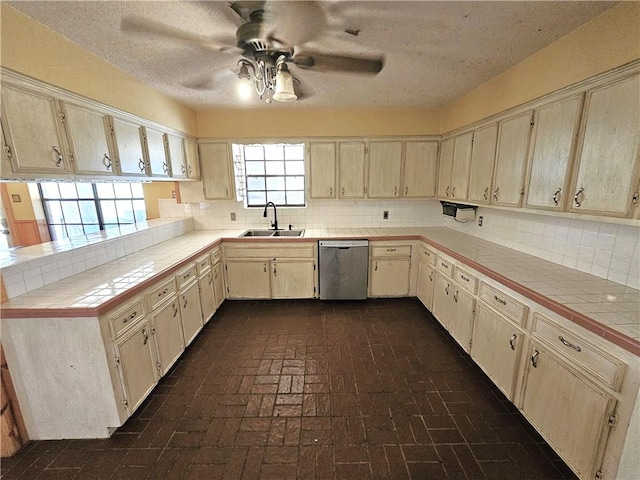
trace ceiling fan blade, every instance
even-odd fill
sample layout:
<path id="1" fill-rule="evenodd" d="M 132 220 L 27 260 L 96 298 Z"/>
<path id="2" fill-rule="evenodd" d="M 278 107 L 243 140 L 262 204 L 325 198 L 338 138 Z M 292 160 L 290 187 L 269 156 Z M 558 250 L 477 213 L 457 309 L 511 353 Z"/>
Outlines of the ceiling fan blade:
<path id="1" fill-rule="evenodd" d="M 310 53 L 297 54 L 292 57 L 290 61 L 299 67 L 312 69 L 316 71 L 341 72 L 360 73 L 374 75 L 378 74 L 382 69 L 384 65 L 384 57 L 380 56 L 376 57 L 332 55 L 308 52 Z"/>
<path id="2" fill-rule="evenodd" d="M 191 90 L 204 91 L 208 91 L 215 90 L 222 87 L 223 88 L 232 79 L 237 77 L 237 73 L 228 68 L 213 75 L 209 74 L 203 74 L 182 83 L 182 86 Z"/>
<path id="3" fill-rule="evenodd" d="M 313 1 L 270 1 L 265 3 L 264 7 L 263 20 L 268 37 L 273 37 L 284 45 L 292 46 L 306 43 L 320 36 L 327 29 L 327 20 L 324 12 L 319 2 Z"/>
<path id="4" fill-rule="evenodd" d="M 219 42 L 209 37 L 193 33 L 152 20 L 138 17 L 124 17 L 121 22 L 121 31 L 130 32 L 168 40 L 191 46 L 196 46 L 213 51 L 225 51 L 238 49 L 235 45 L 231 45 Z"/>

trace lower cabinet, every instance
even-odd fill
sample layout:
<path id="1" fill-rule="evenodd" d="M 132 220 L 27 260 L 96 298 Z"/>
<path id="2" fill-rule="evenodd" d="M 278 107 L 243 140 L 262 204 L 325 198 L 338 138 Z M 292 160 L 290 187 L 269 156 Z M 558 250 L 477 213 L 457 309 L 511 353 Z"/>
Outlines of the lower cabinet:
<path id="1" fill-rule="evenodd" d="M 225 267 L 226 271 L 226 278 L 227 292 L 230 298 L 241 299 L 245 298 L 256 299 L 267 299 L 271 298 L 271 288 L 270 281 L 269 262 L 260 260 L 256 261 L 246 260 L 227 260 Z"/>
<path id="2" fill-rule="evenodd" d="M 449 325 L 449 320 L 451 309 L 451 305 L 453 290 L 452 286 L 453 282 L 448 276 L 439 271 L 435 272 L 435 285 L 433 297 L 433 305 L 432 312 L 435 318 L 448 330 Z"/>
<path id="3" fill-rule="evenodd" d="M 200 304 L 204 323 L 208 322 L 217 309 L 214 286 L 214 271 L 210 268 L 198 277 L 198 288 L 200 292 Z"/>
<path id="4" fill-rule="evenodd" d="M 212 269 L 213 275 L 214 294 L 215 302 L 215 309 L 218 309 L 225 299 L 224 283 L 222 271 L 222 263 L 218 263 L 213 265 Z"/>
<path id="5" fill-rule="evenodd" d="M 307 260 L 299 261 L 292 260 L 288 261 L 271 261 L 271 276 L 272 298 L 313 298 L 315 294 L 315 262 L 312 260 Z"/>
<path id="6" fill-rule="evenodd" d="M 473 295 L 462 289 L 454 283 L 454 291 L 452 297 L 453 302 L 449 319 L 449 332 L 452 336 L 467 353 L 469 353 L 471 346 L 472 337 L 475 313 L 475 299 Z"/>
<path id="7" fill-rule="evenodd" d="M 179 294 L 180 315 L 185 343 L 185 346 L 189 345 L 200 331 L 203 325 L 203 316 L 200 301 L 200 295 L 198 286 L 198 282 L 194 279 L 192 282 L 181 290 Z"/>
<path id="8" fill-rule="evenodd" d="M 405 297 L 409 295 L 410 287 L 411 251 L 411 245 L 398 245 L 378 244 L 371 242 L 370 247 L 371 256 L 369 267 L 369 296 L 374 297 Z"/>
<path id="9" fill-rule="evenodd" d="M 426 308 L 432 311 L 433 307 L 433 302 L 435 283 L 435 267 L 425 261 L 420 260 L 419 265 L 417 291 L 417 296 Z"/>
<path id="10" fill-rule="evenodd" d="M 180 312 L 179 299 L 174 295 L 171 299 L 152 311 L 152 330 L 154 333 L 158 359 L 158 364 L 161 376 L 167 373 L 167 372 L 183 352 L 185 343 Z"/>

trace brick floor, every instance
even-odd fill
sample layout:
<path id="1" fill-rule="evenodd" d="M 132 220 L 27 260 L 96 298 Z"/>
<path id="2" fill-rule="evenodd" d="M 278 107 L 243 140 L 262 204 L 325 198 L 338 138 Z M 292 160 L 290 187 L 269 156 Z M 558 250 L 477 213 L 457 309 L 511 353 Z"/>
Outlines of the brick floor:
<path id="1" fill-rule="evenodd" d="M 130 420 L 108 439 L 31 442 L 14 457 L 2 460 L 2 479 L 208 479 L 476 479 L 551 479 L 574 478 L 573 474 L 415 298 L 357 302 L 285 301 L 247 302 L 227 301 Z"/>

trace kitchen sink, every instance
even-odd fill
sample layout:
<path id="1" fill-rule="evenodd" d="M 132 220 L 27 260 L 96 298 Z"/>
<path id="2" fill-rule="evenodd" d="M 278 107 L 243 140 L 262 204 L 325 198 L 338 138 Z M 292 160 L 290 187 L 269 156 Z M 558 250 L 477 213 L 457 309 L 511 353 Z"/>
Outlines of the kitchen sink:
<path id="1" fill-rule="evenodd" d="M 243 237 L 298 237 L 303 234 L 304 230 L 276 230 L 278 231 L 270 230 L 248 230 L 238 236 Z"/>

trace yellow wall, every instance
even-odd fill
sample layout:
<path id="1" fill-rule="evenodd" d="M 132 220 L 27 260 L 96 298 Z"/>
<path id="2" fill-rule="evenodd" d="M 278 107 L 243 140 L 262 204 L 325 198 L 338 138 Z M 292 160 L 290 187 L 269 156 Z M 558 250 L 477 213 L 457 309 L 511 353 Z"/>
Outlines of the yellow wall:
<path id="1" fill-rule="evenodd" d="M 158 199 L 169 199 L 174 198 L 174 194 L 176 193 L 177 189 L 175 182 L 152 182 L 142 184 L 144 195 L 147 218 L 148 219 L 160 218 L 158 203 Z"/>
<path id="2" fill-rule="evenodd" d="M 113 65 L 74 44 L 59 34 L 47 28 L 9 6 L 4 2 L 0 2 L 1 37 L 0 64 L 12 70 L 158 123 L 192 135 L 196 134 L 196 118 L 193 110 L 144 85 Z"/>
<path id="3" fill-rule="evenodd" d="M 473 122 L 521 104 L 585 79 L 640 58 L 640 2 L 622 2 L 604 13 L 494 78 L 488 82 L 458 99 L 443 109 L 441 132 L 445 133 Z"/>
<path id="4" fill-rule="evenodd" d="M 197 111 L 198 137 L 235 138 L 305 136 L 317 137 L 326 136 L 373 136 L 396 135 L 420 135 L 439 134 L 441 111 L 437 109 L 430 110 L 408 109 L 352 109 L 346 110 L 316 109 L 300 110 L 275 107 L 256 110 L 236 109 L 214 109 Z"/>

